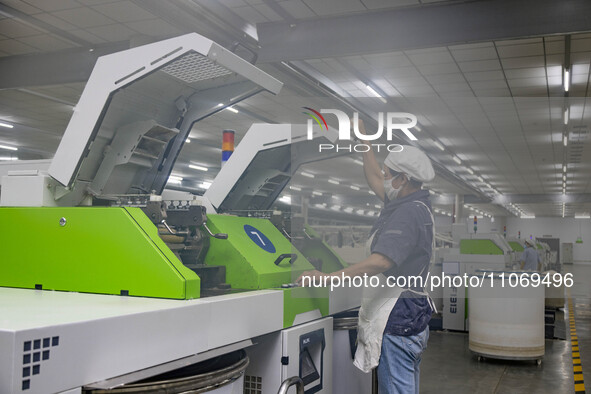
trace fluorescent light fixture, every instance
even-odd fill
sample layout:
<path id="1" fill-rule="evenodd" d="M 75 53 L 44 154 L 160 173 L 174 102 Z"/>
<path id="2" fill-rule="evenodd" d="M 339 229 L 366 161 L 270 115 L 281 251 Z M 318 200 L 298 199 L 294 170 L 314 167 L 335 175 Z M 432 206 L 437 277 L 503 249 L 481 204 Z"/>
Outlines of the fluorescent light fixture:
<path id="1" fill-rule="evenodd" d="M 566 135 L 564 135 L 563 139 L 563 143 L 565 147 L 568 145 L 568 136 Z"/>
<path id="2" fill-rule="evenodd" d="M 4 145 L 0 145 L 0 149 L 10 150 L 13 151 L 17 151 L 18 149 L 19 148 Z"/>
<path id="3" fill-rule="evenodd" d="M 456 156 L 452 156 L 452 158 L 457 164 L 461 164 L 463 162 Z"/>
<path id="4" fill-rule="evenodd" d="M 299 191 L 303 190 L 299 187 L 295 186 L 290 186 L 291 191 L 292 190 Z"/>
<path id="5" fill-rule="evenodd" d="M 563 174 L 563 181 L 566 181 L 567 179 L 566 173 L 564 176 Z"/>
<path id="6" fill-rule="evenodd" d="M 381 205 L 375 204 L 374 207 L 378 209 L 381 209 L 383 207 Z"/>
<path id="7" fill-rule="evenodd" d="M 563 203 L 562 206 L 562 216 L 564 219 L 565 215 L 565 203 Z"/>
<path id="8" fill-rule="evenodd" d="M 176 176 L 170 175 L 168 179 L 168 183 L 175 183 L 180 184 L 182 182 L 183 178 L 179 176 Z"/>
<path id="9" fill-rule="evenodd" d="M 339 197 L 335 195 L 332 195 L 331 198 L 337 200 L 339 200 Z"/>
<path id="10" fill-rule="evenodd" d="M 360 165 L 363 165 L 363 161 L 356 159 L 354 159 L 353 162 Z"/>
<path id="11" fill-rule="evenodd" d="M 202 166 L 191 164 L 190 163 L 189 168 L 190 168 L 201 171 L 206 171 L 204 172 L 208 171 L 208 168 Z"/>
<path id="12" fill-rule="evenodd" d="M 351 185 L 350 188 L 354 190 L 360 190 L 360 187 L 353 185 Z"/>
<path id="13" fill-rule="evenodd" d="M 375 197 L 375 192 L 374 192 L 371 190 L 370 190 L 367 192 L 371 195 L 374 195 Z"/>
<path id="14" fill-rule="evenodd" d="M 351 213 L 353 212 L 353 208 L 352 207 L 348 207 L 344 209 L 344 212 Z"/>
<path id="15" fill-rule="evenodd" d="M 0 122 L 0 127 L 3 127 L 12 129 L 14 126 L 10 124 L 2 122 Z"/>
<path id="16" fill-rule="evenodd" d="M 356 214 L 363 215 L 365 211 L 362 209 L 360 209 L 355 212 L 358 213 Z"/>
<path id="17" fill-rule="evenodd" d="M 439 142 L 435 140 L 433 140 L 433 144 L 442 151 L 445 151 L 445 147 Z"/>
<path id="18" fill-rule="evenodd" d="M 434 210 L 435 213 L 440 213 L 440 210 L 436 208 Z"/>
<path id="19" fill-rule="evenodd" d="M 211 185 L 213 183 L 205 181 L 203 182 L 199 185 L 199 186 L 204 189 L 208 189 Z"/>
<path id="20" fill-rule="evenodd" d="M 567 92 L 569 91 L 570 79 L 570 73 L 569 69 L 565 68 L 564 71 L 564 79 L 563 83 L 564 87 L 564 91 Z"/>
<path id="21" fill-rule="evenodd" d="M 569 107 L 566 107 L 564 111 L 564 124 L 567 125 L 569 120 L 569 111 L 570 113 Z"/>
<path id="22" fill-rule="evenodd" d="M 240 112 L 236 109 L 232 107 L 227 107 L 226 109 L 234 113 L 238 113 Z"/>
<path id="23" fill-rule="evenodd" d="M 223 107 L 224 104 L 223 103 L 219 103 L 217 106 L 219 109 L 219 107 Z"/>
<path id="24" fill-rule="evenodd" d="M 340 183 L 339 181 L 331 179 L 328 179 L 328 182 L 332 184 L 339 185 Z"/>
<path id="25" fill-rule="evenodd" d="M 566 188 L 566 182 L 563 182 L 563 188 Z"/>
<path id="26" fill-rule="evenodd" d="M 523 219 L 535 219 L 535 215 L 521 215 L 520 218 Z"/>
<path id="27" fill-rule="evenodd" d="M 567 173 L 565 172 L 567 172 L 567 167 L 565 164 L 563 167 L 563 172 Z"/>
<path id="28" fill-rule="evenodd" d="M 466 167 L 467 172 L 471 174 L 472 175 L 474 175 L 474 171 L 469 167 Z"/>
<path id="29" fill-rule="evenodd" d="M 332 211 L 333 210 L 336 210 L 337 211 L 341 209 L 341 206 L 339 205 L 335 205 L 331 206 Z"/>
<path id="30" fill-rule="evenodd" d="M 188 143 L 192 142 L 191 141 L 190 138 L 187 138 L 185 142 Z"/>
<path id="31" fill-rule="evenodd" d="M 313 178 L 315 177 L 314 174 L 313 174 L 306 172 L 302 171 L 301 174 L 301 175 L 306 177 Z"/>
<path id="32" fill-rule="evenodd" d="M 484 182 L 484 179 L 480 176 L 477 177 L 477 178 L 480 182 Z"/>
<path id="33" fill-rule="evenodd" d="M 291 204 L 291 197 L 289 196 L 283 196 L 278 200 L 287 204 Z"/>
<path id="34" fill-rule="evenodd" d="M 312 193 L 313 195 L 322 196 L 322 193 L 321 192 L 313 191 Z"/>
<path id="35" fill-rule="evenodd" d="M 325 208 L 325 204 L 315 204 L 316 207 L 321 208 Z"/>
<path id="36" fill-rule="evenodd" d="M 488 183 L 486 183 L 487 188 L 492 189 L 492 186 Z"/>
<path id="37" fill-rule="evenodd" d="M 15 161 L 19 159 L 16 157 L 0 157 L 0 161 Z"/>
<path id="38" fill-rule="evenodd" d="M 574 218 L 577 219 L 591 219 L 591 216 L 587 214 L 575 214 Z"/>
<path id="39" fill-rule="evenodd" d="M 387 100 L 381 95 L 373 88 L 369 85 L 366 84 L 366 87 L 369 92 L 370 90 L 370 93 L 381 100 L 383 103 L 387 103 Z"/>

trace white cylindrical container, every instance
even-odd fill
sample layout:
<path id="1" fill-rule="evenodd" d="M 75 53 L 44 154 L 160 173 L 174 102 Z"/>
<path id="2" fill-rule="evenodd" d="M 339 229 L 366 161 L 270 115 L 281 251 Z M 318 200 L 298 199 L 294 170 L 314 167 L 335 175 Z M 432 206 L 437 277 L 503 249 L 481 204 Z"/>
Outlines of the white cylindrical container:
<path id="1" fill-rule="evenodd" d="M 372 385 L 372 374 L 363 372 L 353 365 L 357 329 L 358 311 L 341 314 L 334 318 L 333 337 L 333 393 L 348 394 L 371 393 Z"/>
<path id="2" fill-rule="evenodd" d="M 557 282 L 552 281 L 553 275 L 558 273 L 555 271 L 551 270 L 549 271 L 545 271 L 542 275 L 544 276 L 548 274 L 550 281 L 550 285 L 545 287 L 545 306 L 551 308 L 560 308 L 564 307 L 565 301 L 564 295 L 565 291 L 564 284 L 560 280 L 560 286 L 556 288 L 553 284 Z"/>
<path id="3" fill-rule="evenodd" d="M 531 273 L 516 272 L 494 273 L 492 281 L 489 274 L 484 277 L 478 276 L 483 281 L 481 286 L 469 286 L 468 290 L 469 302 L 469 349 L 478 355 L 491 358 L 524 360 L 533 359 L 541 359 L 545 351 L 544 310 L 544 286 L 523 285 L 527 280 L 521 278 L 529 278 Z"/>

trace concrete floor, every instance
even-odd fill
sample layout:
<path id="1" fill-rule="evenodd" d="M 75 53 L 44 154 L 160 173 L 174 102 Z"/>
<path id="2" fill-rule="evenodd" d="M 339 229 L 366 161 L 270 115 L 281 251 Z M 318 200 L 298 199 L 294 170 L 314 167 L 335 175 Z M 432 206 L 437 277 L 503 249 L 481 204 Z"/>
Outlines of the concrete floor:
<path id="1" fill-rule="evenodd" d="M 420 393 L 574 393 L 575 389 L 570 338 L 567 333 L 567 340 L 546 340 L 545 354 L 542 365 L 538 366 L 532 361 L 511 361 L 487 359 L 479 362 L 476 356 L 471 353 L 468 347 L 468 334 L 432 331 L 421 365 Z M 583 373 L 591 381 L 591 264 L 576 264 L 563 266 L 563 273 L 573 272 L 574 283 L 571 292 L 575 313 L 576 330 L 578 337 Z M 568 316 L 564 317 L 568 326 Z"/>

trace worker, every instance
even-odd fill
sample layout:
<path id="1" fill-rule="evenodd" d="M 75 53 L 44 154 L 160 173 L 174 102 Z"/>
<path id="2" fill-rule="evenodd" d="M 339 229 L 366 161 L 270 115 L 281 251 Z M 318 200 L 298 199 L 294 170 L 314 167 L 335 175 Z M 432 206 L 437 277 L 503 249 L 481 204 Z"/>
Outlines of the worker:
<path id="1" fill-rule="evenodd" d="M 371 147 L 368 143 L 369 149 L 364 154 L 364 172 L 370 187 L 383 202 L 384 206 L 370 233 L 370 255 L 363 261 L 331 274 L 325 274 L 318 271 L 304 272 L 297 282 L 303 284 L 303 277 L 348 276 L 378 276 L 380 282 L 378 286 L 365 288 L 358 323 L 358 344 L 354 364 L 365 373 L 377 367 L 380 394 L 419 392 L 419 368 L 422 354 L 426 347 L 429 334 L 428 323 L 434 310 L 433 304 L 424 289 L 424 283 L 409 283 L 404 287 L 391 286 L 393 279 L 415 277 L 426 279 L 432 254 L 434 238 L 434 222 L 427 190 L 422 189 L 422 183 L 432 181 L 435 175 L 430 159 L 419 148 L 404 145 L 401 152 L 392 152 L 386 157 L 382 172 Z M 359 122 L 359 130 L 364 134 L 363 122 Z"/>
<path id="2" fill-rule="evenodd" d="M 538 253 L 534 248 L 534 241 L 527 239 L 525 241 L 525 247 L 522 253 L 521 258 L 521 270 L 539 270 L 539 265 L 541 264 L 541 260 Z"/>

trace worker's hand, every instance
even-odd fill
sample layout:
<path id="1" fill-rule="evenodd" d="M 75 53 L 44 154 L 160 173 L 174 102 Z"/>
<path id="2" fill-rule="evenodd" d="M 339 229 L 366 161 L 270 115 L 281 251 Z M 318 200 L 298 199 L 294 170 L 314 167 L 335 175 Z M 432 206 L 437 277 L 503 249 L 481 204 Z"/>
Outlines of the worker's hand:
<path id="1" fill-rule="evenodd" d="M 360 117 L 358 120 L 358 129 L 361 134 L 366 135 L 366 129 L 365 129 L 363 120 Z"/>
<path id="2" fill-rule="evenodd" d="M 321 272 L 317 270 L 312 270 L 314 271 L 304 271 L 296 281 L 296 283 L 300 286 L 304 286 L 308 287 L 313 283 L 320 283 L 321 280 L 322 282 L 322 278 L 330 276 L 330 274 L 326 274 Z M 303 280 L 304 276 L 311 279 L 306 279 L 306 281 Z M 313 279 L 316 278 L 318 279 Z"/>

